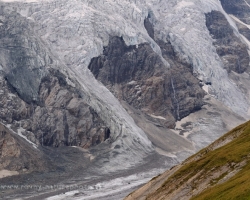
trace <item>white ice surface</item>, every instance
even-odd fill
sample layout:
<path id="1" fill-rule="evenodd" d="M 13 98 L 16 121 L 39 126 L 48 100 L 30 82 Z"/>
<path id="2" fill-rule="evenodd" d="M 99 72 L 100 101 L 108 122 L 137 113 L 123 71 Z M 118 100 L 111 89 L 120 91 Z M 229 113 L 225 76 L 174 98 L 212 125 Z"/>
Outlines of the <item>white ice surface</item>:
<path id="1" fill-rule="evenodd" d="M 165 120 L 167 119 L 161 116 L 150 115 L 151 117 L 159 119 Z"/>

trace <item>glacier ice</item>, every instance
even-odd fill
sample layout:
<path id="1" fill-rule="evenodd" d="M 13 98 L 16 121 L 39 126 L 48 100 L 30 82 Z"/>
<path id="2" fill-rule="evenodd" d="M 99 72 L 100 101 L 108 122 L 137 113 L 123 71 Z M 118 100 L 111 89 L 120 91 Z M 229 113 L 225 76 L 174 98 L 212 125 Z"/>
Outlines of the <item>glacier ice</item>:
<path id="1" fill-rule="evenodd" d="M 63 0 L 3 0 L 1 1 L 14 6 L 9 8 L 17 10 L 20 14 L 35 22 L 37 31 L 43 40 L 50 48 L 55 55 L 66 67 L 77 80 L 88 94 L 86 98 L 89 103 L 112 129 L 114 142 L 111 148 L 118 144 L 124 148 L 120 148 L 120 157 L 122 160 L 131 159 L 135 161 L 142 159 L 145 155 L 153 150 L 152 144 L 147 138 L 144 132 L 136 125 L 134 121 L 116 99 L 101 83 L 97 81 L 87 67 L 91 59 L 101 54 L 104 46 L 108 45 L 109 36 L 119 36 L 123 38 L 127 45 L 136 45 L 145 42 L 149 43 L 154 51 L 161 56 L 161 51 L 159 47 L 155 42 L 148 34 L 144 26 L 144 20 L 148 15 L 153 14 L 156 37 L 163 40 L 168 39 L 182 58 L 192 64 L 194 72 L 200 80 L 212 83 L 208 91 L 219 100 L 235 112 L 243 116 L 247 116 L 249 107 L 249 101 L 229 77 L 213 45 L 213 40 L 209 33 L 206 26 L 204 13 L 214 10 L 221 11 L 226 17 L 233 28 L 237 36 L 240 36 L 234 23 L 231 19 L 223 10 L 219 0 L 169 0 L 165 1 L 159 0 L 73 0 L 69 1 Z M 121 160 L 114 159 L 110 159 L 111 166 L 118 167 L 116 164 Z M 125 167 L 129 167 L 129 163 L 124 161 Z M 169 66 L 166 60 L 165 64 Z"/>

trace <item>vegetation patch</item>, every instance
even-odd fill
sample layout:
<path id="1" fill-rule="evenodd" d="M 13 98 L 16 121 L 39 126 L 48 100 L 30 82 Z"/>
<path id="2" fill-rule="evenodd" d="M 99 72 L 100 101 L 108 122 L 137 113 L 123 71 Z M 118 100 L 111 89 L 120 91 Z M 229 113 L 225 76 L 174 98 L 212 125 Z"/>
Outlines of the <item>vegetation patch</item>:
<path id="1" fill-rule="evenodd" d="M 184 162 L 182 167 L 166 180 L 162 186 L 157 190 L 157 194 L 161 193 L 166 195 L 181 187 L 189 181 L 195 176 L 195 180 L 192 181 L 191 186 L 196 188 L 197 184 L 201 183 L 214 173 L 219 172 L 224 166 L 228 167 L 229 171 L 220 172 L 223 174 L 207 183 L 212 187 L 208 187 L 201 193 L 191 199 L 194 200 L 228 200 L 232 199 L 245 200 L 250 200 L 250 128 L 250 121 L 237 127 L 226 134 L 214 143 L 192 156 Z M 218 182 L 226 176 L 237 167 L 238 167 L 240 163 L 246 163 L 239 172 L 238 172 L 232 177 L 224 183 L 218 184 Z M 217 146 L 215 145 L 227 140 L 232 137 L 232 141 L 214 150 L 212 148 Z"/>

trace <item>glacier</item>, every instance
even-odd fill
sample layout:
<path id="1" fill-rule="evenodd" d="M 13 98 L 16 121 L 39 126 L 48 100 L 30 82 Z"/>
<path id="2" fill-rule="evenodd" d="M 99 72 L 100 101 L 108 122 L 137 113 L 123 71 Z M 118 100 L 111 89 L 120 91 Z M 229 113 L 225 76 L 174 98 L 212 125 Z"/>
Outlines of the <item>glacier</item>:
<path id="1" fill-rule="evenodd" d="M 136 45 L 145 42 L 149 42 L 154 51 L 161 55 L 161 51 L 158 45 L 150 37 L 144 27 L 144 19 L 152 12 L 155 19 L 153 23 L 156 29 L 156 34 L 158 38 L 164 40 L 168 38 L 175 49 L 184 58 L 192 64 L 194 71 L 201 81 L 213 83 L 209 90 L 211 94 L 224 103 L 236 113 L 246 116 L 249 108 L 249 101 L 230 80 L 217 53 L 213 45 L 213 40 L 209 34 L 205 24 L 205 13 L 215 10 L 222 12 L 234 29 L 236 36 L 240 35 L 232 19 L 226 14 L 221 5 L 219 0 L 187 0 L 183 1 L 179 0 L 162 1 L 158 0 L 123 1 L 117 0 L 101 0 L 93 1 L 87 0 L 59 1 L 55 0 L 45 1 L 35 1 L 20 1 L 18 9 L 22 15 L 38 23 L 37 31 L 41 34 L 41 36 L 50 46 L 53 52 L 57 52 L 57 56 L 73 71 L 77 74 L 81 72 L 83 76 L 90 78 L 92 74 L 88 74 L 87 66 L 92 58 L 101 54 L 104 46 L 108 46 L 109 36 L 122 36 L 127 45 Z"/>
<path id="2" fill-rule="evenodd" d="M 240 38 L 245 44 L 249 45 L 249 41 L 241 36 L 233 20 L 223 9 L 219 0 L 100 0 L 5 0 L 0 0 L 0 4 L 8 5 L 6 9 L 17 11 L 32 22 L 36 31 L 58 60 L 58 67 L 62 68 L 70 79 L 78 82 L 86 94 L 85 99 L 109 126 L 112 133 L 110 146 L 111 150 L 117 145 L 121 146 L 118 157 L 113 157 L 110 152 L 107 165 L 100 165 L 100 170 L 106 173 L 130 168 L 143 161 L 146 156 L 155 151 L 154 147 L 141 128 L 137 126 L 133 119 L 109 90 L 97 80 L 87 68 L 92 58 L 100 55 L 108 44 L 110 36 L 117 36 L 122 37 L 127 45 L 137 45 L 143 43 L 149 43 L 153 50 L 161 57 L 168 69 L 172 66 L 163 58 L 160 47 L 148 34 L 144 26 L 144 21 L 150 14 L 155 30 L 155 37 L 164 41 L 169 40 L 180 57 L 192 65 L 193 71 L 202 83 L 211 82 L 205 89 L 209 96 L 224 104 L 235 113 L 245 118 L 250 118 L 250 104 L 249 97 L 241 91 L 225 70 L 213 44 L 213 40 L 206 26 L 205 14 L 214 10 L 222 12 L 233 29 L 236 36 Z M 197 143 L 201 140 L 199 137 L 193 140 Z M 216 138 L 209 138 L 211 141 Z M 174 85 L 172 80 L 173 90 Z"/>

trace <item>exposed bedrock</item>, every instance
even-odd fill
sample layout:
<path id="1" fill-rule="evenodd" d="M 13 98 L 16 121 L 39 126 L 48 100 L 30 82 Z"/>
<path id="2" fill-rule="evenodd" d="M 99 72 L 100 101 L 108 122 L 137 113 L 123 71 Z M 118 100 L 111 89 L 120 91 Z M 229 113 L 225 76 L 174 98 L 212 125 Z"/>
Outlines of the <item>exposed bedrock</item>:
<path id="1" fill-rule="evenodd" d="M 250 1 L 248 0 L 220 0 L 223 8 L 229 14 L 231 14 L 235 16 L 245 23 L 248 24 L 250 24 L 250 5 L 249 7 Z"/>
<path id="2" fill-rule="evenodd" d="M 163 57 L 171 64 L 171 68 L 166 67 L 159 55 L 153 51 L 149 44 L 145 43 L 135 46 L 127 46 L 121 37 L 111 37 L 108 46 L 104 48 L 103 54 L 98 57 L 92 59 L 89 68 L 98 80 L 102 82 L 119 100 L 123 100 L 133 107 L 142 111 L 153 118 L 158 118 L 162 126 L 173 128 L 176 120 L 178 120 L 201 108 L 203 104 L 202 98 L 204 97 L 204 92 L 199 85 L 199 81 L 192 74 L 192 67 L 189 65 L 185 65 L 180 61 L 178 59 L 170 43 L 159 41 L 159 45 L 162 49 Z"/>
<path id="3" fill-rule="evenodd" d="M 246 26 L 246 25 L 239 22 L 235 21 L 235 25 L 236 24 L 238 29 L 240 33 L 241 34 L 249 40 L 250 40 L 250 31 L 249 27 Z"/>
<path id="4" fill-rule="evenodd" d="M 4 169 L 7 169 L 13 171 L 19 171 L 24 172 L 28 170 L 33 171 L 31 170 L 35 170 L 38 171 L 47 169 L 50 166 L 51 169 L 53 169 L 53 164 L 49 162 L 49 160 L 46 161 L 46 158 L 42 152 L 37 149 L 35 149 L 22 139 L 2 124 L 0 122 L 0 171 Z"/>
<path id="5" fill-rule="evenodd" d="M 96 80 L 89 70 L 84 74 L 84 70 L 78 71 L 73 64 L 70 65 L 73 69 L 68 69 L 59 52 L 51 53 L 50 47 L 42 37 L 36 31 L 40 26 L 36 26 L 29 25 L 32 21 L 18 14 L 14 11 L 10 11 L 5 7 L 0 7 L 7 9 L 0 13 L 0 18 L 6 29 L 1 29 L 3 32 L 7 30 L 11 32 L 7 34 L 3 33 L 0 38 L 0 43 L 16 44 L 13 40 L 19 41 L 20 48 L 15 46 L 11 48 L 7 45 L 1 46 L 0 57 L 0 121 L 36 145 L 46 146 L 44 147 L 38 147 L 43 150 L 50 147 L 57 147 L 50 152 L 60 152 L 65 149 L 63 152 L 71 151 L 71 148 L 59 148 L 66 146 L 79 146 L 89 150 L 86 154 L 87 160 L 94 162 L 93 166 L 98 166 L 98 170 L 103 174 L 112 171 L 122 170 L 144 161 L 144 158 L 155 151 L 152 144 L 148 139 L 143 131 L 137 126 L 132 118 L 121 105 L 117 99 L 104 87 Z M 18 58 L 17 60 L 11 59 L 10 52 Z M 19 65 L 19 61 L 27 60 Z M 26 29 L 23 35 L 21 30 Z M 10 26 L 13 22 L 16 26 Z M 20 24 L 24 24 L 24 26 L 17 26 Z M 24 21 L 28 21 L 26 26 Z M 26 41 L 34 42 L 31 44 Z"/>
<path id="6" fill-rule="evenodd" d="M 0 29 L 0 104 L 0 120 L 6 124 L 10 124 L 17 129 L 20 129 L 27 138 L 35 143 L 47 146 L 52 146 L 56 147 L 63 146 L 80 146 L 84 148 L 88 148 L 96 145 L 104 141 L 110 136 L 109 129 L 105 125 L 93 108 L 88 105 L 84 99 L 84 92 L 80 91 L 69 79 L 66 74 L 61 72 L 59 64 L 35 33 L 32 28 L 31 22 L 15 12 L 10 13 L 0 9 L 1 24 Z"/>
<path id="7" fill-rule="evenodd" d="M 30 140 L 37 143 L 37 139 L 41 145 L 48 146 L 80 146 L 88 149 L 90 146 L 94 146 L 104 141 L 109 135 L 103 122 L 89 105 L 88 106 L 74 88 L 70 88 L 65 82 L 59 82 L 63 80 L 57 77 L 57 75 L 61 75 L 57 70 L 54 76 L 49 75 L 43 78 L 38 92 L 40 100 L 40 104 L 32 103 L 29 104 L 21 99 L 9 85 L 7 81 L 2 78 L 0 82 L 1 87 L 0 106 L 1 104 L 0 113 L 0 119 L 7 124 L 11 124 L 18 128 L 22 127 L 26 130 L 23 134 L 27 135 Z"/>
<path id="8" fill-rule="evenodd" d="M 247 47 L 238 37 L 236 37 L 232 28 L 225 17 L 221 12 L 216 11 L 212 11 L 212 12 L 206 14 L 206 25 L 210 33 L 214 40 L 214 45 L 219 56 L 220 56 L 225 68 L 228 72 L 234 71 L 238 73 L 242 73 L 246 71 L 249 67 L 249 57 Z"/>

